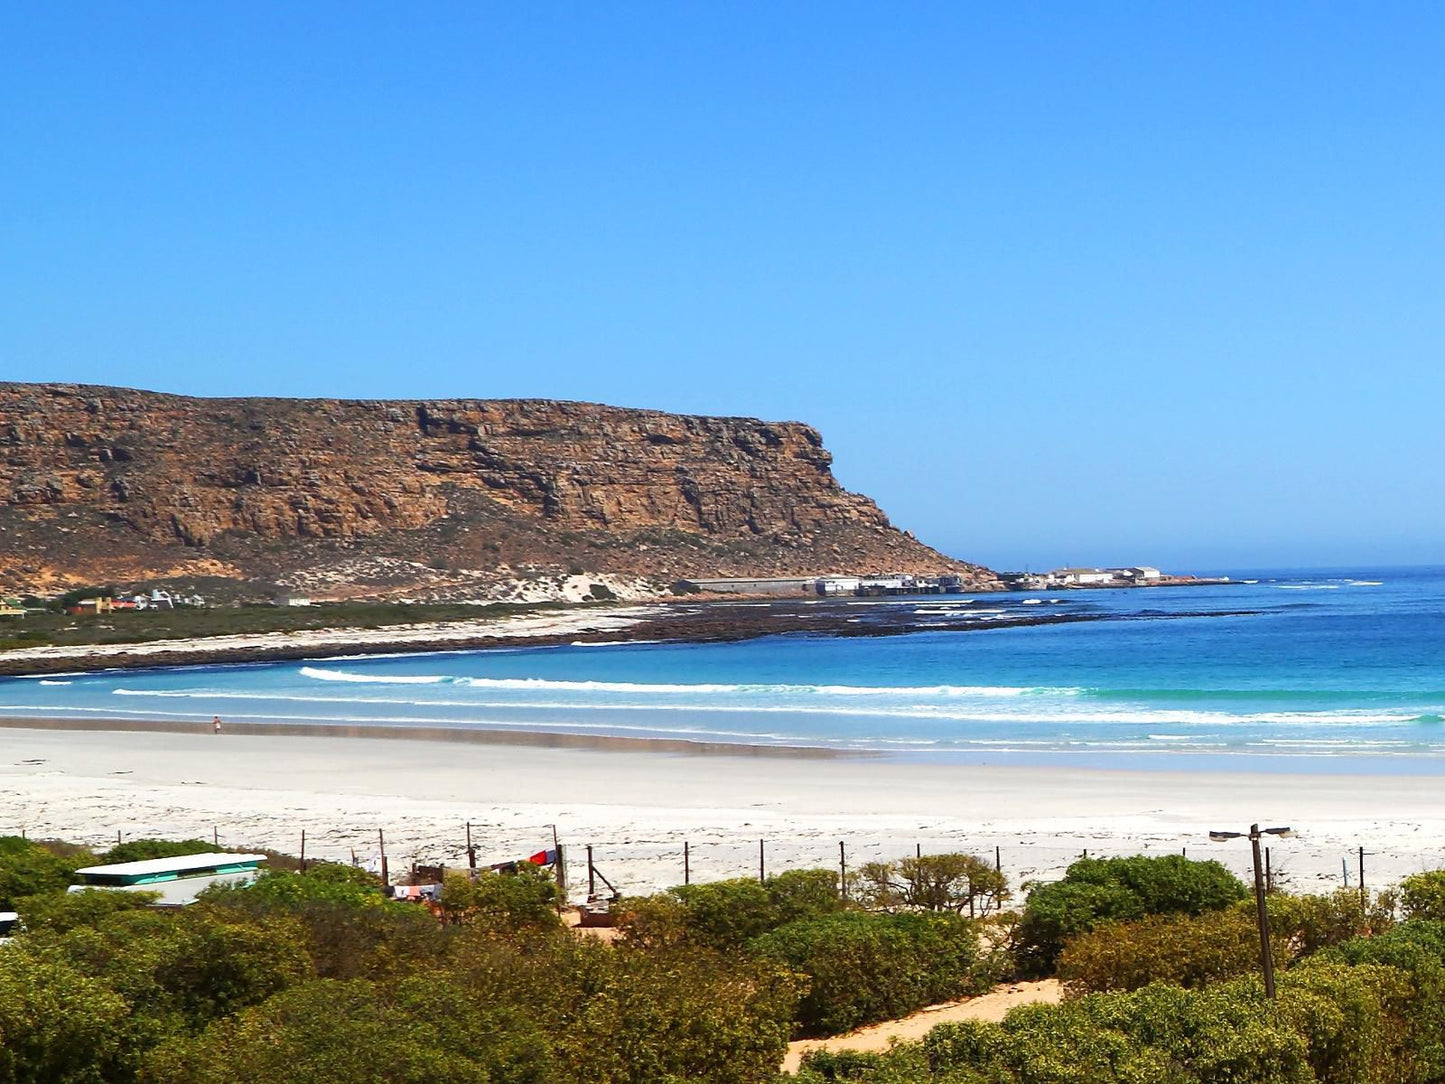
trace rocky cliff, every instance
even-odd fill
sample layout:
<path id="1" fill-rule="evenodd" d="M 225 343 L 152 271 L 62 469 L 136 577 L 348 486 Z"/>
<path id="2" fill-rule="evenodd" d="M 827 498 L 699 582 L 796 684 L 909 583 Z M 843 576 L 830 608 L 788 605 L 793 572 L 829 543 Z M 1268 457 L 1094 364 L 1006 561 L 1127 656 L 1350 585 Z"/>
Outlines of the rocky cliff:
<path id="1" fill-rule="evenodd" d="M 265 586 L 279 583 L 331 597 L 413 594 L 441 597 L 498 597 L 517 579 L 557 582 L 578 575 L 666 584 L 685 576 L 770 575 L 874 570 L 959 571 L 980 584 L 992 579 L 987 570 L 950 560 L 893 528 L 874 502 L 839 487 L 818 433 L 804 424 L 680 415 L 556 401 L 374 401 L 193 398 L 93 386 L 0 383 L 0 587 L 41 591 L 78 583 L 219 579 Z"/>

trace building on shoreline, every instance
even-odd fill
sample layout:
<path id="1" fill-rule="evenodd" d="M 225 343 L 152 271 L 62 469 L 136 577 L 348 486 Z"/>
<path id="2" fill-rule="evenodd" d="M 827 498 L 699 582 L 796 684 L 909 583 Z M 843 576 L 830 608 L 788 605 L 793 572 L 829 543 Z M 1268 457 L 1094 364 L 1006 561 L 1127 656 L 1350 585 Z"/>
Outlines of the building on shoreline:
<path id="1" fill-rule="evenodd" d="M 842 575 L 799 577 L 691 579 L 684 581 L 701 591 L 730 594 L 822 597 L 907 595 L 960 593 L 964 590 L 962 577 L 956 574 L 923 576 L 901 573 L 875 573 L 861 576 Z"/>

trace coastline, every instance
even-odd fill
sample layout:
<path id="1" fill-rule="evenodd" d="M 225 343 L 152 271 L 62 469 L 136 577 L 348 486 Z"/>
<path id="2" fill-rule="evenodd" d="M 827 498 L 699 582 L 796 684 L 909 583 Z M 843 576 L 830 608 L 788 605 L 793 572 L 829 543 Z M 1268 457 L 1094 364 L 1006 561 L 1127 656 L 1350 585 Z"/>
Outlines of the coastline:
<path id="1" fill-rule="evenodd" d="M 668 601 L 610 607 L 577 603 L 576 608 L 456 621 L 364 628 L 348 627 L 85 645 L 52 645 L 0 650 L 0 677 L 27 677 L 112 670 L 310 660 L 333 657 L 551 646 L 615 641 L 700 643 L 735 641 L 792 633 L 852 638 L 894 636 L 917 632 L 967 632 L 1108 620 L 1105 614 L 1076 612 L 1029 613 L 983 618 L 960 608 L 947 617 L 921 620 L 912 608 L 919 603 L 939 603 L 935 596 L 846 601 L 743 596 L 741 600 Z M 1164 617 L 1250 615 L 1254 609 L 1169 614 Z M 860 604 L 873 610 L 849 608 Z M 758 615 L 766 607 L 766 621 Z"/>
<path id="2" fill-rule="evenodd" d="M 820 747 L 642 737 L 465 726 L 418 725 L 404 726 L 342 722 L 315 724 L 225 720 L 222 736 L 261 736 L 442 742 L 606 751 L 632 751 L 695 756 L 772 757 L 807 760 L 841 757 L 868 758 L 876 756 L 866 751 Z M 13 716 L 0 715 L 0 729 L 187 734 L 211 735 L 211 724 L 205 721 Z"/>
<path id="3" fill-rule="evenodd" d="M 695 880 L 757 875 L 759 840 L 765 840 L 767 868 L 837 867 L 840 840 L 846 843 L 849 865 L 914 853 L 962 850 L 992 856 L 996 846 L 1012 885 L 1057 877 L 1079 854 L 1179 853 L 1219 860 L 1241 875 L 1247 871 L 1248 849 L 1208 843 L 1208 830 L 1268 822 L 1293 825 L 1300 837 L 1276 845 L 1273 864 L 1294 890 L 1322 892 L 1341 886 L 1341 862 L 1365 847 L 1368 881 L 1374 888 L 1445 862 L 1445 818 L 1436 777 L 1392 776 L 1388 789 L 1368 777 L 1110 770 L 1064 767 L 971 766 L 843 756 L 713 755 L 625 740 L 574 744 L 418 740 L 415 735 L 345 737 L 228 731 L 222 734 L 85 728 L 31 729 L 11 722 L 0 729 L 0 784 L 10 797 L 0 810 L 0 830 L 102 845 L 117 836 L 217 837 L 223 845 L 296 851 L 304 828 L 309 855 L 345 861 L 372 853 L 378 830 L 384 830 L 395 869 L 413 861 L 461 865 L 467 823 L 486 863 L 532 853 L 555 825 L 574 865 L 574 898 L 585 844 L 594 844 L 597 864 L 624 893 L 648 892 L 682 881 L 682 843 L 689 843 Z"/>

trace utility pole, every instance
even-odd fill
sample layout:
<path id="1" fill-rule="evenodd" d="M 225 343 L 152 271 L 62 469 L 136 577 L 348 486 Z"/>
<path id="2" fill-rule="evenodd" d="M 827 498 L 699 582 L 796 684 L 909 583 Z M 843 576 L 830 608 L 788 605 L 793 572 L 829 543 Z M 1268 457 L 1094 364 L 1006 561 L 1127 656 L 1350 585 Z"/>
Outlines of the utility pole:
<path id="1" fill-rule="evenodd" d="M 558 908 L 559 914 L 566 901 L 567 895 L 567 881 L 564 855 L 558 838 L 557 829 L 555 823 L 551 825 L 554 847 L 556 854 L 556 863 L 555 867 L 557 883 L 560 891 L 558 902 Z"/>
<path id="2" fill-rule="evenodd" d="M 1252 848 L 1255 895 L 1260 946 L 1260 956 L 1267 998 L 1274 999 L 1276 995 L 1272 955 L 1269 933 L 1265 875 L 1268 850 L 1262 857 L 1260 842 L 1263 835 L 1286 837 L 1293 835 L 1292 829 L 1285 827 L 1261 829 L 1257 823 L 1252 825 L 1247 833 L 1211 830 L 1208 837 L 1213 841 L 1221 842 L 1247 835 Z"/>
<path id="3" fill-rule="evenodd" d="M 1259 928 L 1261 959 L 1267 998 L 1273 1000 L 1276 996 L 1271 948 L 1270 943 L 1265 889 L 1262 871 L 1259 824 L 1251 825 L 1249 836 L 1252 847 L 1258 928 Z"/>
<path id="4" fill-rule="evenodd" d="M 1365 868 L 1364 864 L 1365 852 L 1363 846 L 1360 846 L 1358 851 L 1359 869 L 1359 890 L 1362 913 L 1367 907 L 1367 895 L 1365 883 Z"/>

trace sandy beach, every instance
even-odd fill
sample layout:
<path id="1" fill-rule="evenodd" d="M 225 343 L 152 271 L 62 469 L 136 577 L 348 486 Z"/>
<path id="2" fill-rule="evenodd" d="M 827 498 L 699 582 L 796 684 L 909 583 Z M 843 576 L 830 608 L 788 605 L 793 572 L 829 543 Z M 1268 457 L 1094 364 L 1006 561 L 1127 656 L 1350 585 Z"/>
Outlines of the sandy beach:
<path id="1" fill-rule="evenodd" d="M 1300 835 L 1273 846 L 1273 866 L 1293 889 L 1318 891 L 1341 885 L 1341 862 L 1364 846 L 1368 881 L 1376 886 L 1445 862 L 1445 812 L 1437 778 L 1158 771 L 1117 772 L 1062 768 L 984 767 L 903 762 L 866 756 L 792 757 L 714 748 L 706 757 L 687 749 L 616 741 L 559 746 L 267 733 L 48 729 L 38 723 L 0 728 L 0 831 L 103 845 L 121 836 L 217 836 L 222 844 L 298 852 L 303 828 L 309 856 L 344 860 L 376 854 L 378 829 L 384 830 L 393 870 L 415 861 L 461 865 L 467 822 L 483 862 L 510 860 L 550 845 L 553 825 L 567 850 L 573 898 L 585 895 L 585 846 L 592 844 L 598 868 L 625 893 L 645 892 L 682 882 L 685 840 L 695 881 L 757 874 L 760 838 L 768 868 L 838 865 L 840 841 L 845 841 L 850 865 L 914 852 L 956 850 L 992 855 L 996 846 L 1012 883 L 1057 877 L 1076 856 L 1179 852 L 1218 859 L 1243 875 L 1247 871 L 1248 845 L 1208 843 L 1209 828 L 1244 829 L 1252 822 L 1292 825 Z"/>

